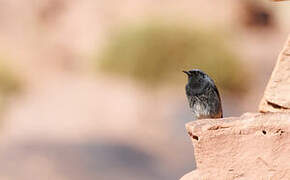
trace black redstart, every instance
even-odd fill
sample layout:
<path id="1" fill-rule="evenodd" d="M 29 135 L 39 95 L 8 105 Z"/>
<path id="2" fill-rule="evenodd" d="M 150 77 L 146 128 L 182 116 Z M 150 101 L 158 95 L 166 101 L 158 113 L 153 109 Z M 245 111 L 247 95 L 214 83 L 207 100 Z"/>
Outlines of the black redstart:
<path id="1" fill-rule="evenodd" d="M 221 101 L 219 93 L 217 88 L 213 80 L 206 74 L 202 71 L 198 69 L 195 69 L 187 71 L 182 71 L 188 75 L 188 82 L 185 89 L 186 89 L 186 94 L 189 104 L 189 106 L 193 114 L 195 120 L 196 119 L 217 118 L 221 118 L 223 117 Z"/>

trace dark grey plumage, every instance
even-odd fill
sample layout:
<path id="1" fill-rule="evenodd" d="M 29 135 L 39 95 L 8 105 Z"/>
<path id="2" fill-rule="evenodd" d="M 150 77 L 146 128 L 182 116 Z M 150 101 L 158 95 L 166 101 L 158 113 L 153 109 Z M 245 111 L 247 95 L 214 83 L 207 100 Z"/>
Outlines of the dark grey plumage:
<path id="1" fill-rule="evenodd" d="M 206 74 L 202 71 L 198 69 L 195 69 L 187 71 L 182 71 L 188 75 L 188 82 L 186 86 L 186 94 L 189 104 L 189 106 L 193 114 L 194 118 L 194 119 L 217 118 L 221 118 L 223 117 L 221 101 L 219 93 L 217 88 L 213 80 Z"/>

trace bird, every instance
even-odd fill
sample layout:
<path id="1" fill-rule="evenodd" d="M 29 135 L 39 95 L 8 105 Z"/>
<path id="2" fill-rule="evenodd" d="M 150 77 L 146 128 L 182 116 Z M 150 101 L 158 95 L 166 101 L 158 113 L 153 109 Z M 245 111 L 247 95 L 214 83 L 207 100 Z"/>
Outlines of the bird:
<path id="1" fill-rule="evenodd" d="M 194 120 L 203 119 L 218 118 L 222 118 L 223 114 L 221 100 L 219 92 L 213 80 L 205 73 L 201 70 L 197 69 L 193 69 L 188 71 L 183 71 L 188 77 L 188 81 L 185 87 L 186 94 L 188 101 L 190 110 L 192 111 L 193 116 Z"/>

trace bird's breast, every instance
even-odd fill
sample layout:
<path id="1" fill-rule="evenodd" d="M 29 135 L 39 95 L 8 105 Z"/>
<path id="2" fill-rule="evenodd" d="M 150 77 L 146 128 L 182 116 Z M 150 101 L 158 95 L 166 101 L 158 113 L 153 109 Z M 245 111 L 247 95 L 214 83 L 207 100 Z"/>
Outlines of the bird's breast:
<path id="1" fill-rule="evenodd" d="M 210 118 L 210 108 L 205 101 L 204 101 L 196 96 L 191 96 L 193 97 L 189 97 L 189 102 L 190 108 L 192 112 L 196 119 L 206 118 Z"/>
<path id="2" fill-rule="evenodd" d="M 194 113 L 198 120 L 199 119 L 206 118 L 210 118 L 210 112 L 209 107 L 202 103 L 197 102 L 193 105 L 192 110 L 193 114 Z"/>

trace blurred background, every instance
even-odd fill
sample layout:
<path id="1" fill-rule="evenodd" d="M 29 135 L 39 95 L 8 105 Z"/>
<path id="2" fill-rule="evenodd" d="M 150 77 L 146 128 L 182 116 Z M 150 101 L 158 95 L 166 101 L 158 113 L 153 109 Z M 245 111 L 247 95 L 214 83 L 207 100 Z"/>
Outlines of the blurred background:
<path id="1" fill-rule="evenodd" d="M 104 1 L 96 0 L 71 1 L 65 0 L 32 0 L 28 1 L 8 0 L 0 0 L 0 161 L 0 180 L 11 180 L 51 179 L 58 180 L 90 180 L 94 179 L 147 180 L 175 180 L 195 168 L 193 150 L 184 125 L 192 120 L 185 95 L 186 76 L 180 71 L 196 68 L 202 69 L 214 79 L 221 93 L 225 117 L 238 116 L 245 112 L 255 112 L 278 55 L 288 35 L 290 26 L 290 2 L 277 2 L 258 0 L 221 0 L 217 1 L 203 0 L 188 1 L 140 0 L 108 0 Z"/>

